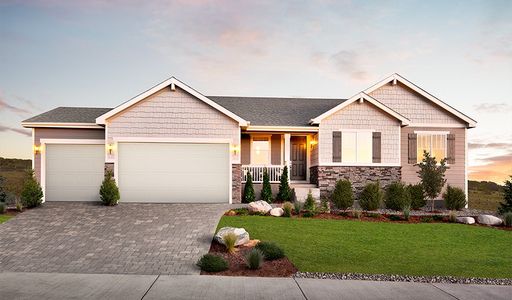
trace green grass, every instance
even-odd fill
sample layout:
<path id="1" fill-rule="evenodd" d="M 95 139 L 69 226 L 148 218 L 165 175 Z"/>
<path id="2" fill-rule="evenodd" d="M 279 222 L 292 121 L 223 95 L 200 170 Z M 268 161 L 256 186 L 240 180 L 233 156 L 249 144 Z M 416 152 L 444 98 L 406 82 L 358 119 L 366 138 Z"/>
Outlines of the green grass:
<path id="1" fill-rule="evenodd" d="M 487 191 L 473 190 L 469 189 L 469 197 L 468 204 L 469 208 L 473 209 L 477 209 L 486 210 L 496 211 L 500 203 L 504 201 L 502 192 L 492 191 Z"/>
<path id="2" fill-rule="evenodd" d="M 512 232 L 488 228 L 458 224 L 405 224 L 335 220 L 274 218 L 257 216 L 223 216 L 217 228 L 226 226 L 243 227 L 248 231 L 252 239 L 276 241 L 285 251 L 287 256 L 300 271 L 317 272 L 344 272 L 397 274 L 408 275 L 448 275 L 466 277 L 479 277 L 512 278 L 512 253 L 509 248 L 512 243 Z"/>
<path id="3" fill-rule="evenodd" d="M 9 215 L 2 215 L 4 214 L 0 215 L 0 224 L 4 222 L 5 222 L 11 218 L 13 217 Z"/>

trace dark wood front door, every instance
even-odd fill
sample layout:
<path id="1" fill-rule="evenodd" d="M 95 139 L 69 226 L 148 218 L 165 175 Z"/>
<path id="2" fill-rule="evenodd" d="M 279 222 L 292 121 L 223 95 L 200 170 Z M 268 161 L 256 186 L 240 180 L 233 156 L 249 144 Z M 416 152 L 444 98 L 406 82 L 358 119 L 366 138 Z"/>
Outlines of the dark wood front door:
<path id="1" fill-rule="evenodd" d="M 306 180 L 306 137 L 298 136 L 291 136 L 291 147 L 290 151 L 291 161 L 291 173 L 290 180 Z"/>

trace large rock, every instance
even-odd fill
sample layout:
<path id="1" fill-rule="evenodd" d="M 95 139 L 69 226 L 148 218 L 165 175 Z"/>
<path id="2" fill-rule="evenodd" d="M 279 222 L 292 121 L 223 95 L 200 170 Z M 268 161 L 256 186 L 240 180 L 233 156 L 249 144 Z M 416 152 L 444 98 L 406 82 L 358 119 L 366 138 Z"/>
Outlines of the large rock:
<path id="1" fill-rule="evenodd" d="M 277 217 L 280 217 L 284 214 L 284 210 L 281 208 L 279 207 L 275 207 L 277 208 L 272 208 L 270 211 L 270 215 Z"/>
<path id="2" fill-rule="evenodd" d="M 249 234 L 244 228 L 224 227 L 223 227 L 215 234 L 214 239 L 219 243 L 223 245 L 225 245 L 223 238 L 226 234 L 233 233 L 236 235 L 237 239 L 235 245 L 235 246 L 239 246 L 245 244 L 250 241 Z"/>
<path id="3" fill-rule="evenodd" d="M 486 225 L 490 225 L 495 226 L 500 225 L 502 224 L 502 220 L 500 218 L 490 215 L 479 215 L 478 218 L 478 223 Z"/>
<path id="4" fill-rule="evenodd" d="M 268 203 L 266 201 L 260 200 L 258 201 L 251 202 L 248 204 L 248 208 L 250 212 L 254 212 L 267 213 L 272 209 L 272 206 Z"/>
<path id="5" fill-rule="evenodd" d="M 473 224 L 475 223 L 475 219 L 472 217 L 457 217 L 456 220 L 458 223 L 469 224 Z"/>

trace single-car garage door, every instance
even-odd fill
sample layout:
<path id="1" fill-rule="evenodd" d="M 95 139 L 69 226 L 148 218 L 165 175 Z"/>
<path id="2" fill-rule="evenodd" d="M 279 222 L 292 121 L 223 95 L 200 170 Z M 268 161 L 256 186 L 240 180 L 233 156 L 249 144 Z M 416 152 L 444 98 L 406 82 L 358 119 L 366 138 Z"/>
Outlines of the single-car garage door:
<path id="1" fill-rule="evenodd" d="M 46 144 L 45 157 L 45 201 L 99 201 L 99 191 L 104 175 L 104 166 L 105 158 L 104 145 L 64 144 Z"/>
<path id="2" fill-rule="evenodd" d="M 229 201 L 230 176 L 231 168 L 229 161 L 229 144 L 172 143 L 118 143 L 118 181 L 122 202 L 190 203 L 225 203 Z"/>

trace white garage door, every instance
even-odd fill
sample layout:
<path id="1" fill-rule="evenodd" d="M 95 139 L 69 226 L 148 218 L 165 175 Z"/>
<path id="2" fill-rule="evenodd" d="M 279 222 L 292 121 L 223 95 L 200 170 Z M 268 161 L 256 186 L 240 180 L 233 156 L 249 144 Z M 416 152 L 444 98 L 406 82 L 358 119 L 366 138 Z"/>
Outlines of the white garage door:
<path id="1" fill-rule="evenodd" d="M 104 175 L 104 166 L 105 158 L 104 145 L 87 145 L 65 144 L 46 144 L 45 175 L 45 201 L 99 201 L 99 191 Z"/>
<path id="2" fill-rule="evenodd" d="M 231 168 L 229 164 L 229 144 L 197 144 L 175 143 L 118 143 L 118 181 L 122 202 L 192 203 L 225 203 L 229 201 L 230 176 Z"/>

